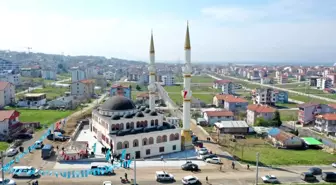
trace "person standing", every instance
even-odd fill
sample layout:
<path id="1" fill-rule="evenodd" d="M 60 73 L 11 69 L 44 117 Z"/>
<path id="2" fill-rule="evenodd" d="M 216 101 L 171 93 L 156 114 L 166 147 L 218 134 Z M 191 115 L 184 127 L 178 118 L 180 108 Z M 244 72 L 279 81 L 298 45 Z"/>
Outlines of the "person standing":
<path id="1" fill-rule="evenodd" d="M 124 176 L 127 181 L 127 173 L 125 173 Z"/>
<path id="2" fill-rule="evenodd" d="M 208 184 L 208 176 L 206 176 L 206 181 Z"/>

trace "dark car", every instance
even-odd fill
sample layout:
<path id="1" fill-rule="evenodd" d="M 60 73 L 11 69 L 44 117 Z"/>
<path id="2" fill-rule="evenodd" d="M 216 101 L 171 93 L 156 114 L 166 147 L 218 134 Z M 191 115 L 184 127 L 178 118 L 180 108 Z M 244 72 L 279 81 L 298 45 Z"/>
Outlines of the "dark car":
<path id="1" fill-rule="evenodd" d="M 312 173 L 308 172 L 304 172 L 302 173 L 301 173 L 300 177 L 303 181 L 310 182 L 314 182 L 318 180 L 316 178 Z"/>
<path id="2" fill-rule="evenodd" d="M 50 140 L 54 140 L 55 138 L 55 141 L 65 141 L 69 139 L 71 138 L 68 136 L 62 136 L 64 135 L 60 136 L 58 135 L 57 137 L 56 135 L 54 139 L 54 134 L 51 134 L 47 136 L 47 139 Z"/>
<path id="3" fill-rule="evenodd" d="M 198 171 L 199 170 L 198 165 L 191 162 L 188 162 L 186 163 L 181 166 L 182 170 L 191 171 Z"/>
<path id="4" fill-rule="evenodd" d="M 211 158 L 218 157 L 214 154 L 209 154 L 202 156 L 202 158 L 203 162 L 204 161 L 209 158 Z"/>
<path id="5" fill-rule="evenodd" d="M 32 138 L 32 134 L 22 133 L 20 135 L 19 133 L 16 137 L 16 139 L 31 139 Z"/>
<path id="6" fill-rule="evenodd" d="M 323 172 L 322 175 L 322 179 L 327 182 L 336 182 L 336 173 L 332 172 Z"/>
<path id="7" fill-rule="evenodd" d="M 54 132 L 61 132 L 59 133 L 64 134 L 66 132 L 64 130 L 60 129 L 55 129 Z"/>
<path id="8" fill-rule="evenodd" d="M 308 171 L 313 175 L 321 175 L 322 173 L 322 169 L 316 167 L 312 167 L 311 169 L 310 167 Z"/>

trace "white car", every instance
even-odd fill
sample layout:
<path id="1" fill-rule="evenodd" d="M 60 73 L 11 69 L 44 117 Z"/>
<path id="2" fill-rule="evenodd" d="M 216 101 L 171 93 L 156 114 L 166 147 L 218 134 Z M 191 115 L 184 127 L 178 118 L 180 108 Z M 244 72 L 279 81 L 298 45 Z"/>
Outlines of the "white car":
<path id="1" fill-rule="evenodd" d="M 16 185 L 16 182 L 14 180 L 10 179 L 4 179 L 4 182 L 2 178 L 0 178 L 0 184 L 9 185 Z"/>
<path id="2" fill-rule="evenodd" d="M 189 176 L 185 176 L 182 180 L 182 182 L 184 185 L 188 185 L 198 183 L 199 181 L 197 177 L 190 175 Z"/>
<path id="3" fill-rule="evenodd" d="M 112 182 L 110 181 L 105 181 L 104 180 L 103 185 L 112 185 Z"/>
<path id="4" fill-rule="evenodd" d="M 332 163 L 332 167 L 336 168 L 336 162 L 334 163 Z"/>
<path id="5" fill-rule="evenodd" d="M 42 141 L 39 140 L 34 143 L 36 149 L 42 149 L 44 145 Z"/>
<path id="6" fill-rule="evenodd" d="M 217 157 L 212 157 L 214 158 L 207 158 L 205 161 L 208 163 L 217 164 L 221 164 L 221 159 Z"/>
<path id="7" fill-rule="evenodd" d="M 276 176 L 272 175 L 267 175 L 260 178 L 262 179 L 264 183 L 278 183 L 279 182 Z"/>
<path id="8" fill-rule="evenodd" d="M 198 152 L 199 155 L 204 155 L 208 153 L 208 150 L 205 148 L 200 148 Z"/>
<path id="9" fill-rule="evenodd" d="M 161 181 L 174 181 L 174 177 L 173 175 L 168 173 L 164 171 L 157 171 L 155 177 L 156 181 L 160 182 Z"/>
<path id="10" fill-rule="evenodd" d="M 18 152 L 19 151 L 15 148 L 9 148 L 6 152 L 6 156 L 11 157 L 15 156 Z"/>

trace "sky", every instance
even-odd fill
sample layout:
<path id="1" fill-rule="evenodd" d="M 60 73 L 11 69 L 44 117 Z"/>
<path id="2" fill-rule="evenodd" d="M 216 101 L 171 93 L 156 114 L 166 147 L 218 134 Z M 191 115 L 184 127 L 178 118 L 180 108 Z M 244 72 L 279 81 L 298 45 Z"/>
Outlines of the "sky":
<path id="1" fill-rule="evenodd" d="M 31 47 L 33 52 L 40 52 L 70 55 L 93 55 L 147 61 L 149 57 L 149 47 L 151 30 L 153 30 L 157 61 L 171 61 L 184 60 L 184 40 L 187 21 L 189 21 L 192 53 L 192 62 L 223 62 L 266 61 L 271 63 L 282 62 L 336 62 L 336 0 L 330 0 L 118 0 L 0 0 L 0 49 L 26 51 L 26 47 Z"/>

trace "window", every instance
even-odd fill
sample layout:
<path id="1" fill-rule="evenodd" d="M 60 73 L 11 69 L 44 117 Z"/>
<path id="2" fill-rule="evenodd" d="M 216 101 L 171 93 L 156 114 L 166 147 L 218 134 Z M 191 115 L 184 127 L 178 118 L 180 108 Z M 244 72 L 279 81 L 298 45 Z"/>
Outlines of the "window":
<path id="1" fill-rule="evenodd" d="M 147 145 L 147 138 L 144 138 L 143 141 L 143 146 Z"/>
<path id="2" fill-rule="evenodd" d="M 167 137 L 168 136 L 164 135 L 162 137 L 162 142 L 167 142 Z"/>
<path id="3" fill-rule="evenodd" d="M 172 141 L 176 140 L 175 139 L 175 135 L 174 134 L 170 134 L 169 140 Z"/>
<path id="4" fill-rule="evenodd" d="M 147 149 L 146 151 L 146 155 L 150 155 L 150 149 Z"/>
<path id="5" fill-rule="evenodd" d="M 151 120 L 151 126 L 154 126 L 154 120 Z"/>
<path id="6" fill-rule="evenodd" d="M 133 147 L 138 147 L 139 143 L 139 142 L 136 138 L 133 142 Z"/>
<path id="7" fill-rule="evenodd" d="M 158 120 L 156 118 L 155 122 L 155 126 L 158 126 Z"/>
<path id="8" fill-rule="evenodd" d="M 175 135 L 175 140 L 179 140 L 179 134 L 177 132 Z"/>
<path id="9" fill-rule="evenodd" d="M 164 147 L 160 147 L 159 150 L 159 152 L 164 152 Z"/>
<path id="10" fill-rule="evenodd" d="M 130 129 L 130 123 L 127 122 L 126 125 L 126 129 Z"/>
<path id="11" fill-rule="evenodd" d="M 157 140 L 156 143 L 161 143 L 161 136 L 157 136 Z"/>
<path id="12" fill-rule="evenodd" d="M 124 144 L 123 142 L 124 147 L 122 148 L 129 148 L 129 144 L 128 141 L 124 141 Z"/>
<path id="13" fill-rule="evenodd" d="M 173 145 L 172 148 L 172 150 L 176 150 L 176 145 Z"/>
<path id="14" fill-rule="evenodd" d="M 123 143 L 119 142 L 117 144 L 117 149 L 122 149 L 122 144 Z"/>
<path id="15" fill-rule="evenodd" d="M 149 144 L 153 144 L 154 142 L 154 141 L 153 137 L 150 137 L 149 140 Z"/>

